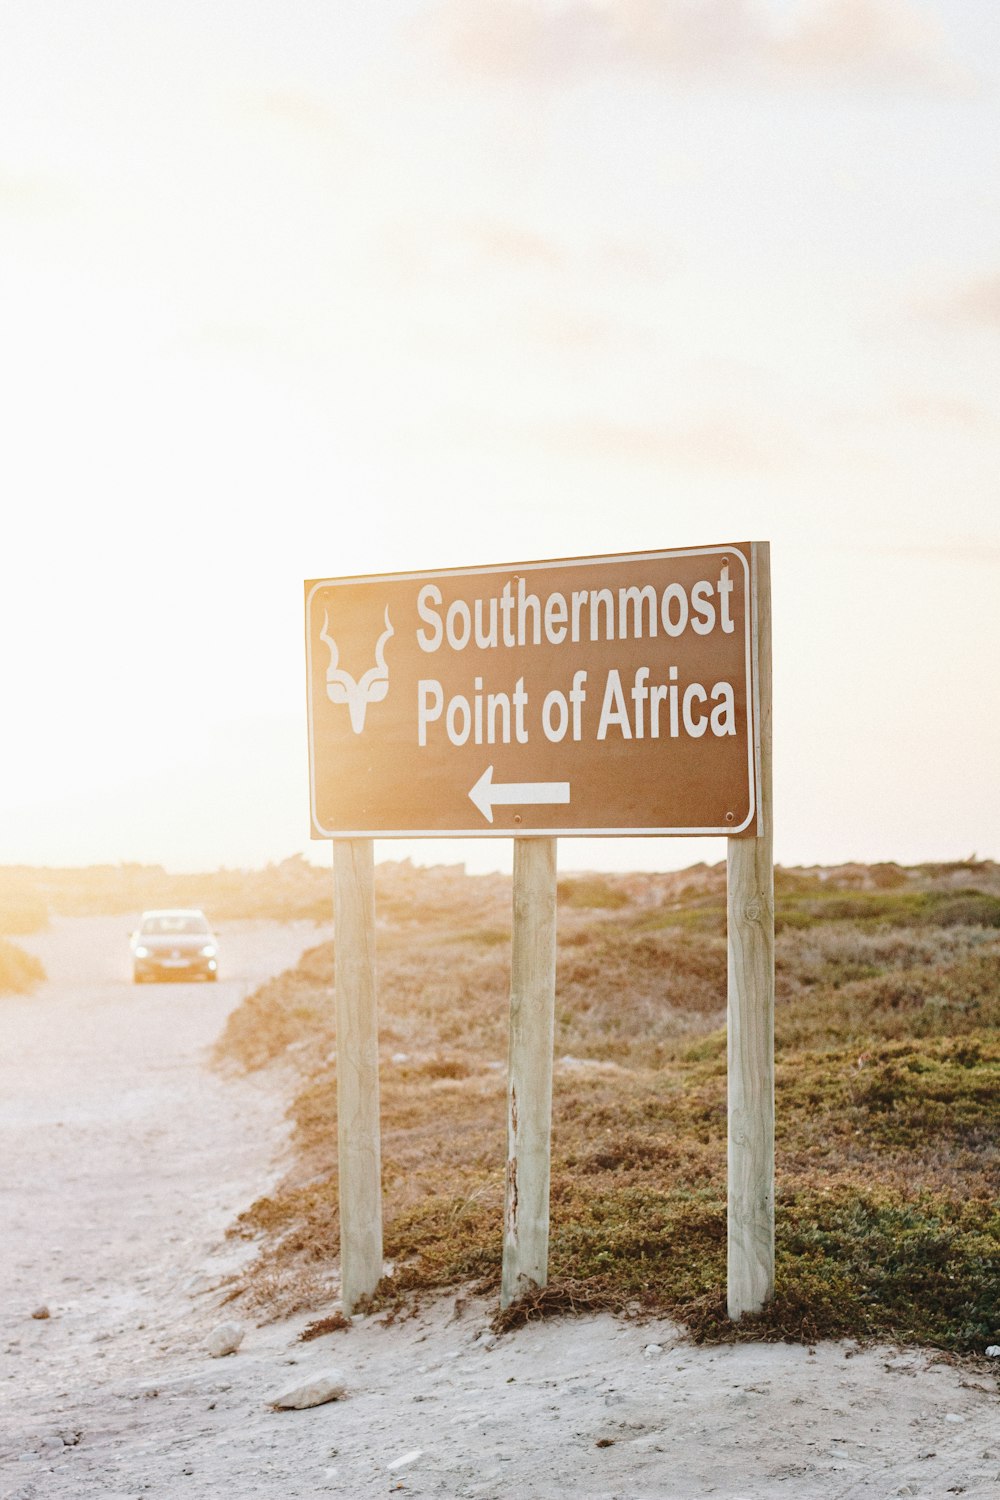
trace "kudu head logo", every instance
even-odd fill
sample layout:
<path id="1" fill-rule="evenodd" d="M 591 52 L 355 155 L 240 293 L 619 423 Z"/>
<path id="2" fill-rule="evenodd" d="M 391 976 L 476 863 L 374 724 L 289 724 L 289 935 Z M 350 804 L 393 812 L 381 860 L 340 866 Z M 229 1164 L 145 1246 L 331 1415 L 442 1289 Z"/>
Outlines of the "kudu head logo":
<path id="1" fill-rule="evenodd" d="M 387 642 L 394 633 L 387 606 L 385 612 L 385 630 L 379 638 L 375 648 L 375 666 L 369 669 L 357 680 L 338 665 L 339 653 L 336 641 L 328 633 L 328 613 L 324 613 L 324 620 L 320 638 L 328 647 L 330 654 L 326 685 L 328 698 L 333 704 L 348 704 L 351 726 L 356 735 L 363 731 L 367 705 L 385 700 L 388 690 L 388 671 L 384 653 Z"/>

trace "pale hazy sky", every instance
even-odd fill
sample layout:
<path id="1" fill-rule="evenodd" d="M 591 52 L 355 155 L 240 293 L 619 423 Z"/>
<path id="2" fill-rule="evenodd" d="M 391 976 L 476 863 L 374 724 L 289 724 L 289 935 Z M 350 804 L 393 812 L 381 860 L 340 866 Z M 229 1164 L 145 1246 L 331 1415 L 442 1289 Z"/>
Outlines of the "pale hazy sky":
<path id="1" fill-rule="evenodd" d="M 0 862 L 158 861 L 175 868 L 259 863 L 298 851 L 330 858 L 308 835 L 301 582 L 304 578 L 770 538 L 774 584 L 776 857 L 784 863 L 1000 856 L 1000 7 L 992 0 L 64 0 L 0 0 L 0 386 L 2 390 L 0 604 Z M 722 841 L 562 842 L 562 866 L 672 867 L 725 854 Z M 506 845 L 422 845 L 420 857 L 493 865 Z"/>

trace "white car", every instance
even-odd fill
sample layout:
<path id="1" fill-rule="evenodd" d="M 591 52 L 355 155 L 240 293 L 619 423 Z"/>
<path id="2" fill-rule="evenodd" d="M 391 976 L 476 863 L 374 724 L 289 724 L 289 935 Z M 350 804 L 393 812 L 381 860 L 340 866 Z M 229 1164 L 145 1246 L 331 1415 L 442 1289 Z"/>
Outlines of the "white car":
<path id="1" fill-rule="evenodd" d="M 197 909 L 165 909 L 143 912 L 138 929 L 132 934 L 130 942 L 134 982 L 138 984 L 153 979 L 187 979 L 198 977 L 215 982 L 218 976 L 218 943 L 203 912 Z"/>

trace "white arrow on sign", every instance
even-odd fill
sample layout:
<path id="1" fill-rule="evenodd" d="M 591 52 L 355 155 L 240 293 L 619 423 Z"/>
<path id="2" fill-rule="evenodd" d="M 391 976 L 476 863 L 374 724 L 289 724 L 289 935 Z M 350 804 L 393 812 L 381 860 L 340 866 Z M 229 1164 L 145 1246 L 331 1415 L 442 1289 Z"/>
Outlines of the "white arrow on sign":
<path id="1" fill-rule="evenodd" d="M 488 822 L 493 823 L 493 809 L 494 805 L 565 804 L 570 803 L 570 782 L 530 782 L 499 784 L 493 784 L 493 766 L 490 765 L 469 792 L 470 799 Z"/>

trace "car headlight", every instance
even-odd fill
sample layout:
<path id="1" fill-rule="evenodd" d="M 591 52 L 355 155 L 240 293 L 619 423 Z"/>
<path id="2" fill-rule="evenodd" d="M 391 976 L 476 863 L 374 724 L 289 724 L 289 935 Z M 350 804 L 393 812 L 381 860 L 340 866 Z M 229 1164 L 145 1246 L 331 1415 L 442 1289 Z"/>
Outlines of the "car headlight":
<path id="1" fill-rule="evenodd" d="M 216 956 L 216 948 L 212 945 L 206 945 L 201 950 L 201 955 L 210 958 Z"/>
<path id="2" fill-rule="evenodd" d="M 147 947 L 140 945 L 135 948 L 135 956 L 142 958 L 149 956 L 149 951 Z"/>

